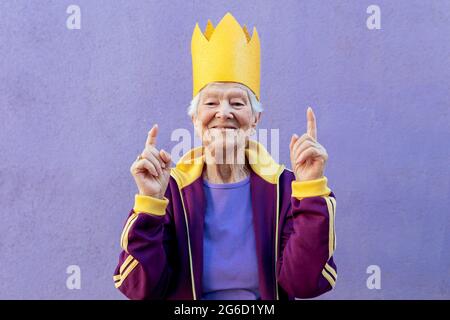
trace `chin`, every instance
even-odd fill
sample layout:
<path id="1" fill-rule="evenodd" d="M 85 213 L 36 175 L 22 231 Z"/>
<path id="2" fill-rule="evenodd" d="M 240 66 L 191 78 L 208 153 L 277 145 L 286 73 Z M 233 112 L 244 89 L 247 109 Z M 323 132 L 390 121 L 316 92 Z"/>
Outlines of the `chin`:
<path id="1" fill-rule="evenodd" d="M 239 152 L 244 152 L 246 143 L 246 137 L 242 135 L 238 135 L 236 129 L 234 135 L 231 129 L 227 134 L 216 134 L 211 131 L 211 140 L 206 143 L 207 148 L 209 153 L 214 156 L 216 162 L 224 164 L 224 163 L 233 164 L 237 161 L 241 162 L 240 158 L 245 157 L 244 153 L 237 158 Z"/>

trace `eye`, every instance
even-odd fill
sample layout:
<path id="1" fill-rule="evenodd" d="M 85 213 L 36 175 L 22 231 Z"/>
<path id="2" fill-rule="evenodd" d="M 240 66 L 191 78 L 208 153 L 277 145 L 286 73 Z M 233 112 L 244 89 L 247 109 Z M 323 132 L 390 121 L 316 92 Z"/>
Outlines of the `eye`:
<path id="1" fill-rule="evenodd" d="M 205 105 L 212 106 L 216 105 L 216 103 L 214 102 L 208 102 L 206 103 L 205 104 Z"/>
<path id="2" fill-rule="evenodd" d="M 236 103 L 232 103 L 232 106 L 236 106 L 239 107 L 244 106 L 244 104 L 239 102 L 234 102 Z"/>

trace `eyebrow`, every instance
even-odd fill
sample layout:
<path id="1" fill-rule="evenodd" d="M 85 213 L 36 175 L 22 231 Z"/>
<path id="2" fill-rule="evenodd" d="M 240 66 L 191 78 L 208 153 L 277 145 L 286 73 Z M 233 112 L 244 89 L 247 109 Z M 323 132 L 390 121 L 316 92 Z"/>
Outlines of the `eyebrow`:
<path id="1" fill-rule="evenodd" d="M 237 88 L 240 90 L 232 90 L 226 91 L 226 95 L 237 96 L 242 98 L 245 100 L 247 100 L 247 93 L 238 87 L 234 87 L 232 88 Z M 214 97 L 218 97 L 216 96 L 220 95 L 221 91 L 217 90 L 211 90 L 206 92 L 203 98 Z"/>

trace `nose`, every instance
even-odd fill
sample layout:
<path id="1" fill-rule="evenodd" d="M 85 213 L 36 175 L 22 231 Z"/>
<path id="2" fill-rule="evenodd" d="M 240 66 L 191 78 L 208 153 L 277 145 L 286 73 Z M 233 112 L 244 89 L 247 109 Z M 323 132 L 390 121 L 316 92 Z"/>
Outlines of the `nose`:
<path id="1" fill-rule="evenodd" d="M 232 112 L 233 110 L 228 102 L 221 102 L 220 106 L 219 106 L 217 111 L 215 117 L 221 119 L 230 119 L 234 118 L 234 116 Z"/>

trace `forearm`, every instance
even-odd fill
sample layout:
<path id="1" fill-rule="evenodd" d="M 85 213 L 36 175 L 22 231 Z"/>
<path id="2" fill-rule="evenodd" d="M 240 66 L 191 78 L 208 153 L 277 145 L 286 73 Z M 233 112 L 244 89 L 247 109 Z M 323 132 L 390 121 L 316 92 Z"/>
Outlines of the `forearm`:
<path id="1" fill-rule="evenodd" d="M 167 289 L 169 282 L 172 270 L 169 264 L 167 255 L 169 234 L 170 233 L 169 218 L 165 212 L 168 203 L 168 199 L 162 200 L 148 197 L 136 196 L 135 206 L 126 223 L 121 238 L 121 245 L 123 250 L 114 277 L 116 287 L 130 299 L 162 299 Z"/>
<path id="2" fill-rule="evenodd" d="M 335 247 L 334 217 L 335 213 L 335 195 L 326 187 L 326 179 L 321 181 L 317 180 L 311 185 L 302 185 L 301 194 L 297 192 L 293 183 L 293 195 L 291 199 L 291 210 L 288 225 L 289 231 L 285 231 L 281 258 L 277 267 L 279 284 L 287 291 L 299 298 L 309 298 L 317 296 L 329 290 L 334 286 L 336 279 L 336 269 L 332 257 Z"/>

